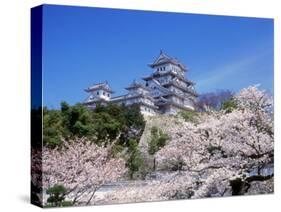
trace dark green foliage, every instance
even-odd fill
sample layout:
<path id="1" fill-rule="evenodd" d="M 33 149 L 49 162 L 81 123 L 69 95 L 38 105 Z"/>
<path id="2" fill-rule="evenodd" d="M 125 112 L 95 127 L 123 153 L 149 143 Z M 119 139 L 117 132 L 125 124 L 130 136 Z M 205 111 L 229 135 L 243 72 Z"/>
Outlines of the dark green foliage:
<path id="1" fill-rule="evenodd" d="M 95 134 L 99 142 L 103 142 L 106 138 L 110 140 L 114 140 L 119 134 L 120 136 L 118 143 L 119 145 L 128 146 L 129 139 L 139 140 L 142 134 L 145 124 L 142 114 L 140 112 L 139 106 L 134 105 L 127 107 L 123 105 L 120 106 L 115 104 L 110 104 L 107 106 L 98 106 L 93 112 L 94 128 Z"/>
<path id="2" fill-rule="evenodd" d="M 155 136 L 156 135 L 157 135 L 159 129 L 155 126 L 154 125 L 151 129 L 151 135 Z"/>
<path id="3" fill-rule="evenodd" d="M 69 202 L 64 202 L 66 191 L 67 193 L 67 189 L 64 186 L 60 185 L 55 185 L 47 190 L 46 192 L 50 195 L 47 201 L 51 207 L 59 207 L 67 205 L 69 206 Z"/>
<path id="4" fill-rule="evenodd" d="M 49 110 L 46 108 L 44 108 L 43 111 L 43 144 L 48 146 L 51 147 L 59 146 L 61 144 L 62 126 L 62 121 L 60 112 L 56 110 Z"/>
<path id="5" fill-rule="evenodd" d="M 125 121 L 127 126 L 136 127 L 144 128 L 145 123 L 142 114 L 140 112 L 139 106 L 137 105 L 132 105 L 129 110 L 127 109 L 123 105 Z"/>
<path id="6" fill-rule="evenodd" d="M 66 207 L 73 206 L 73 205 L 72 201 L 63 201 L 61 204 L 62 207 Z"/>
<path id="7" fill-rule="evenodd" d="M 124 146 L 119 144 L 115 144 L 115 146 L 114 144 L 111 150 L 111 155 L 114 157 L 123 152 L 124 150 Z"/>
<path id="8" fill-rule="evenodd" d="M 179 114 L 185 121 L 190 122 L 194 122 L 196 121 L 197 113 L 198 112 L 192 111 L 183 111 L 179 112 Z"/>
<path id="9" fill-rule="evenodd" d="M 52 148 L 59 146 L 63 138 L 67 139 L 75 137 L 86 137 L 98 143 L 110 142 L 116 139 L 120 135 L 117 145 L 128 146 L 128 141 L 131 139 L 139 140 L 144 128 L 145 123 L 142 114 L 141 114 L 138 106 L 134 105 L 129 107 L 112 104 L 105 106 L 98 105 L 95 109 L 90 109 L 81 104 L 77 104 L 73 106 L 68 105 L 66 102 L 61 102 L 61 110 L 49 110 L 44 107 L 43 118 L 44 127 L 43 132 L 43 144 Z"/>
<path id="10" fill-rule="evenodd" d="M 123 110 L 124 120 L 125 120 L 124 127 L 120 136 L 120 143 L 126 146 L 128 146 L 128 144 L 129 140 L 133 139 L 139 141 L 140 138 L 143 132 L 145 126 L 145 122 L 143 117 L 141 113 L 140 114 L 140 109 L 138 105 L 132 105 L 129 107 L 125 107 L 124 105 L 122 106 L 121 106 Z"/>
<path id="11" fill-rule="evenodd" d="M 99 113 L 94 113 L 93 118 L 94 123 L 93 126 L 94 133 L 96 136 L 98 141 L 103 141 L 107 138 L 109 138 L 111 140 L 112 140 L 117 137 L 122 128 L 122 124 L 117 120 L 109 114 L 105 112 L 101 112 Z"/>
<path id="12" fill-rule="evenodd" d="M 74 135 L 79 137 L 92 135 L 93 133 L 93 118 L 90 110 L 81 104 L 77 104 L 73 106 L 69 106 L 67 103 L 63 102 L 61 104 L 61 110 L 62 122 L 64 129 L 64 137 L 69 136 L 67 135 L 73 136 L 75 136 Z"/>
<path id="13" fill-rule="evenodd" d="M 151 139 L 149 143 L 149 148 L 148 150 L 149 154 L 154 155 L 161 147 L 165 146 L 166 143 L 169 138 L 170 137 L 166 134 L 160 129 L 154 126 L 151 129 Z"/>
<path id="14" fill-rule="evenodd" d="M 227 113 L 231 113 L 235 108 L 236 110 L 238 106 L 236 101 L 232 98 L 228 100 L 223 102 L 222 105 L 221 109 L 225 111 Z"/>
<path id="15" fill-rule="evenodd" d="M 129 169 L 129 173 L 130 179 L 132 179 L 135 172 L 139 171 L 140 167 L 143 166 L 144 161 L 142 156 L 138 148 L 138 143 L 134 140 L 130 140 L 128 143 L 128 151 L 129 157 L 127 161 L 127 166 Z"/>

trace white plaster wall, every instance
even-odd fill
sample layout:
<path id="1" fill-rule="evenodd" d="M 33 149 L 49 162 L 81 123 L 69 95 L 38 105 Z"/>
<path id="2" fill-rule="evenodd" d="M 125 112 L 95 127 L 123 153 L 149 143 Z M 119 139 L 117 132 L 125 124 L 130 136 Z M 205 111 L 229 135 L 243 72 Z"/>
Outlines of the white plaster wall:
<path id="1" fill-rule="evenodd" d="M 154 109 L 141 105 L 140 108 L 141 113 L 147 115 L 156 115 L 156 113 Z"/>
<path id="2" fill-rule="evenodd" d="M 184 106 L 193 110 L 195 109 L 195 106 L 193 102 L 188 98 L 186 98 L 184 102 Z"/>
<path id="3" fill-rule="evenodd" d="M 103 90 L 104 89 L 98 89 L 100 90 L 93 91 L 91 94 L 93 98 L 101 98 L 107 100 L 107 101 L 110 100 L 111 96 L 112 95 L 108 92 Z M 98 91 L 98 95 L 97 93 Z M 109 94 L 109 98 L 108 96 Z"/>

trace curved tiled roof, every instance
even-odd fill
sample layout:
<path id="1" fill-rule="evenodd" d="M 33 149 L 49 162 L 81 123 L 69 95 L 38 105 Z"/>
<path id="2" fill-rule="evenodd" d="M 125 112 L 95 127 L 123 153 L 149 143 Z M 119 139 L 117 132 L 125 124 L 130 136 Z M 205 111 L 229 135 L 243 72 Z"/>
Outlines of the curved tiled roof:
<path id="1" fill-rule="evenodd" d="M 114 93 L 110 86 L 109 85 L 107 81 L 106 82 L 100 83 L 95 84 L 85 89 L 86 92 L 89 92 L 99 90 L 101 89 L 111 93 Z"/>
<path id="2" fill-rule="evenodd" d="M 129 90 L 136 88 L 142 88 L 149 91 L 149 88 L 148 88 L 142 84 L 138 82 L 136 82 L 135 80 L 126 88 L 124 89 Z"/>
<path id="3" fill-rule="evenodd" d="M 166 54 L 165 54 L 161 49 L 160 54 L 156 60 L 151 64 L 148 65 L 153 68 L 153 67 L 164 64 L 169 63 L 171 63 L 180 67 L 182 70 L 187 71 L 187 69 L 184 64 L 181 63 L 178 59 L 174 58 L 171 57 Z"/>

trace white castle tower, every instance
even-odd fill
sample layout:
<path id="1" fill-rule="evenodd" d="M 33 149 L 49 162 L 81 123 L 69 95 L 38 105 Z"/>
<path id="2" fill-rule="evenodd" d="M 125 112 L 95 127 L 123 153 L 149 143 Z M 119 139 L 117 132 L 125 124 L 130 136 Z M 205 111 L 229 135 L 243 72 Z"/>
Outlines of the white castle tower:
<path id="1" fill-rule="evenodd" d="M 90 87 L 85 89 L 85 91 L 89 93 L 89 95 L 85 101 L 84 100 L 84 104 L 88 105 L 90 107 L 95 108 L 96 104 L 99 103 L 102 105 L 106 105 L 111 99 L 111 94 L 114 93 L 110 87 L 107 81 L 103 83 L 94 84 L 94 85 Z"/>
<path id="2" fill-rule="evenodd" d="M 185 78 L 185 74 L 188 70 L 183 64 L 176 59 L 171 57 L 167 55 L 161 51 L 159 56 L 153 63 L 149 65 L 153 69 L 153 73 L 150 76 L 142 78 L 146 81 L 146 86 L 150 88 L 151 92 L 151 96 L 153 96 L 156 101 L 156 105 L 159 107 L 160 113 L 170 114 L 174 114 L 181 110 L 195 110 L 195 100 L 198 95 L 194 90 L 194 85 L 195 83 Z"/>

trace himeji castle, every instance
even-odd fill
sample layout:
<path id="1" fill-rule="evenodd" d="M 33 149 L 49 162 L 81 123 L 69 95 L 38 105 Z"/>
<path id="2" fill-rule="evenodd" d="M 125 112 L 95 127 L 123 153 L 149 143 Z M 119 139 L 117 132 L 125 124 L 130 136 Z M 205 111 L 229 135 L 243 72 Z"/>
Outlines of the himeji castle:
<path id="1" fill-rule="evenodd" d="M 175 58 L 170 57 L 161 50 L 160 54 L 153 63 L 148 65 L 154 70 L 151 75 L 142 78 L 144 82 L 142 83 L 134 81 L 126 88 L 127 94 L 119 96 L 112 96 L 113 91 L 107 81 L 102 83 L 95 84 L 84 90 L 90 94 L 83 103 L 90 108 L 95 108 L 98 104 L 103 105 L 107 105 L 108 103 L 112 103 L 128 105 L 138 104 L 142 113 L 146 115 L 169 114 L 174 114 L 184 110 L 186 111 L 195 109 L 195 102 L 198 95 L 195 91 L 194 88 L 195 83 L 185 78 L 185 74 L 188 70 L 182 63 Z"/>

